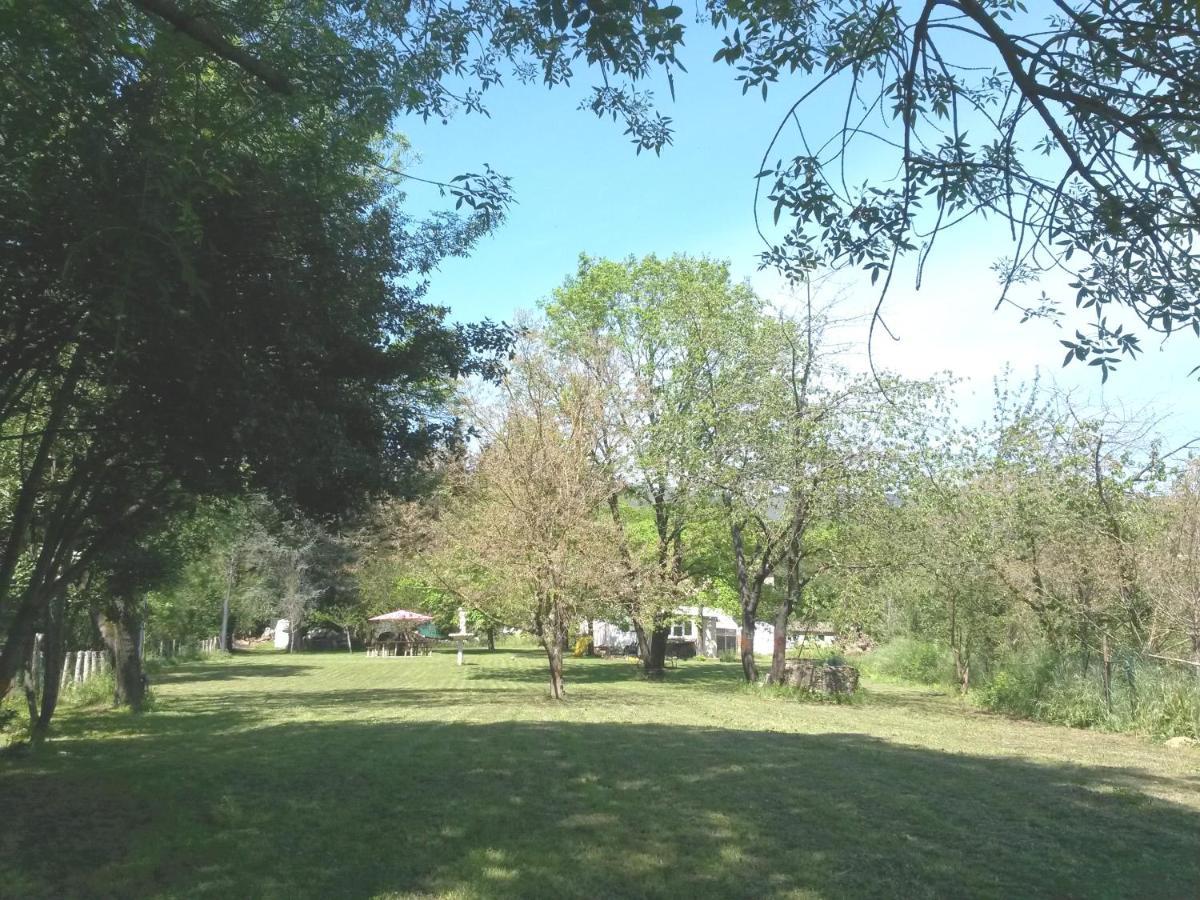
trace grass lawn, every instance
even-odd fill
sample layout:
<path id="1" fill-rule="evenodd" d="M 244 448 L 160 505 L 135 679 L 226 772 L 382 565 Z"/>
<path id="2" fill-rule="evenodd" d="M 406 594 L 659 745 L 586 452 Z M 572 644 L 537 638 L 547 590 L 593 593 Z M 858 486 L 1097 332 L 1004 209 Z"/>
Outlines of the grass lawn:
<path id="1" fill-rule="evenodd" d="M 535 651 L 479 651 L 459 669 L 450 653 L 415 659 L 370 659 L 360 655 L 251 653 L 169 669 L 155 681 L 156 710 L 139 718 L 100 709 L 63 709 L 56 740 L 37 756 L 0 758 L 0 896 L 378 897 L 1200 897 L 1200 750 L 1171 751 L 1141 739 L 1006 720 L 931 692 L 872 684 L 854 705 L 801 703 L 744 689 L 737 665 L 689 660 L 660 684 L 643 683 L 632 665 L 620 661 L 570 660 L 567 671 L 568 703 L 555 705 L 546 696 L 543 657 Z"/>

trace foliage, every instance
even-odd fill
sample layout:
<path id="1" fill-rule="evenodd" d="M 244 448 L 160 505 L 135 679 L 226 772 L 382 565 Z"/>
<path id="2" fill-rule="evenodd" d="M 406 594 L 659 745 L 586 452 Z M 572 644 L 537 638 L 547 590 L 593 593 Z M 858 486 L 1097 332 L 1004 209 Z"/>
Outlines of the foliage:
<path id="1" fill-rule="evenodd" d="M 711 488 L 688 463 L 689 446 L 695 438 L 679 420 L 679 414 L 697 401 L 697 361 L 711 351 L 711 336 L 759 314 L 762 305 L 746 284 L 734 284 L 726 263 L 677 255 L 664 259 L 652 255 L 618 261 L 581 257 L 577 273 L 566 280 L 545 305 L 547 344 L 568 368 L 581 373 L 599 394 L 595 456 L 614 478 L 614 490 L 607 507 L 620 540 L 620 551 L 631 587 L 614 613 L 634 623 L 647 671 L 662 672 L 668 626 L 677 606 L 703 591 L 710 572 L 696 566 L 691 548 L 696 531 L 712 518 L 706 507 Z"/>
<path id="2" fill-rule="evenodd" d="M 1197 88 L 1195 39 L 1200 26 L 1193 4 L 1132 0 L 1066 0 L 1033 10 L 1011 0 L 926 0 L 908 5 L 885 0 L 821 0 L 781 5 L 773 0 L 709 0 L 696 12 L 723 36 L 714 60 L 730 66 L 746 94 L 793 83 L 796 96 L 766 149 L 757 175 L 776 233 L 755 219 L 768 247 L 763 259 L 797 281 L 825 264 L 852 264 L 889 287 L 903 258 L 914 258 L 917 282 L 942 233 L 967 220 L 988 216 L 1007 225 L 1012 251 L 996 262 L 1000 299 L 1017 305 L 1024 317 L 1054 315 L 1061 296 L 1021 296 L 1023 286 L 1048 272 L 1067 271 L 1070 302 L 1095 314 L 1088 331 L 1064 340 L 1068 360 L 1084 360 L 1106 375 L 1123 355 L 1139 352 L 1139 338 L 1120 314 L 1127 309 L 1148 330 L 1166 333 L 1200 326 L 1191 227 L 1197 215 L 1196 133 L 1190 110 Z M 664 74 L 671 92 L 683 68 L 675 54 L 686 38 L 682 7 L 641 2 L 599 6 L 583 1 L 464 4 L 423 0 L 399 12 L 368 4 L 316 6 L 279 23 L 261 0 L 241 0 L 202 20 L 165 0 L 140 0 L 129 8 L 100 5 L 83 25 L 69 18 L 6 22 L 20 48 L 89 32 L 118 76 L 141 69 L 199 75 L 256 97 L 262 109 L 250 121 L 281 112 L 308 125 L 327 112 L 344 110 L 368 132 L 382 133 L 401 111 L 444 120 L 458 110 L 486 113 L 484 95 L 508 74 L 523 82 L 568 83 L 582 66 L 597 71 L 597 82 L 581 106 L 620 121 L 637 149 L 659 150 L 672 140 L 671 123 L 640 84 Z M 460 205 L 493 214 L 507 200 L 507 185 L 487 169 L 439 185 Z M 45 59 L 37 59 L 29 81 L 54 81 Z M 843 110 L 837 118 L 804 115 L 821 106 Z M 784 147 L 795 126 L 794 152 Z"/>
<path id="3" fill-rule="evenodd" d="M 593 461 L 598 400 L 593 385 L 558 366 L 531 340 L 523 345 L 493 402 L 475 400 L 470 407 L 470 421 L 483 442 L 477 457 L 454 488 L 433 530 L 433 548 L 421 563 L 427 582 L 499 623 L 522 628 L 539 637 L 550 662 L 552 698 L 563 699 L 562 657 L 575 624 L 598 608 L 603 600 L 630 590 L 618 552 L 613 521 L 600 512 L 614 492 L 613 478 Z"/>
<path id="4" fill-rule="evenodd" d="M 1066 362 L 1085 361 L 1106 376 L 1122 356 L 1140 352 L 1138 329 L 1165 334 L 1200 326 L 1198 259 L 1191 226 L 1200 211 L 1193 100 L 1199 87 L 1196 44 L 1200 23 L 1194 4 L 1133 0 L 1069 0 L 1036 6 L 1002 0 L 928 0 L 905 5 L 883 0 L 838 0 L 790 4 L 713 1 L 707 7 L 725 37 L 716 58 L 735 68 L 743 89 L 767 91 L 796 71 L 807 76 L 763 156 L 758 186 L 775 226 L 762 259 L 797 280 L 820 266 L 843 264 L 862 268 L 887 292 L 904 258 L 913 259 L 917 285 L 943 234 L 968 219 L 999 219 L 1009 237 L 1009 253 L 995 262 L 998 303 L 1010 302 L 1027 318 L 1060 315 L 1061 307 L 1078 306 L 1092 321 L 1065 340 Z M 1069 275 L 1049 293 L 1030 294 L 1028 286 L 1057 270 Z M 835 118 L 804 115 L 823 106 L 842 110 Z"/>
<path id="5" fill-rule="evenodd" d="M 904 453 L 927 429 L 928 405 L 938 394 L 935 384 L 852 376 L 838 365 L 828 333 L 830 311 L 815 305 L 810 287 L 801 315 L 775 314 L 762 305 L 694 339 L 694 401 L 672 418 L 693 479 L 707 486 L 728 536 L 727 558 L 733 559 L 743 636 L 742 657 L 747 681 L 757 680 L 756 662 L 746 635 L 752 633 L 764 597 L 775 593 L 775 633 L 786 634 L 791 612 L 812 613 L 804 608 L 816 579 L 847 562 L 841 527 L 881 503 L 900 475 Z M 777 642 L 771 666 L 776 679 L 782 676 L 784 645 Z"/>
<path id="6" fill-rule="evenodd" d="M 455 326 L 423 301 L 428 275 L 445 256 L 462 255 L 500 219 L 507 192 L 503 180 L 487 174 L 454 182 L 466 214 L 443 212 L 421 221 L 405 212 L 391 141 L 379 146 L 401 99 L 369 81 L 380 45 L 333 9 L 310 8 L 266 27 L 267 6 L 250 0 L 222 8 L 222 22 L 203 20 L 166 3 L 42 4 L 34 11 L 0 10 L 0 65 L 19 74 L 0 101 L 1 218 L 17 226 L 0 251 L 0 435 L 3 439 L 0 549 L 0 695 L 7 692 L 26 655 L 32 633 L 60 620 L 86 573 L 111 572 L 199 497 L 239 495 L 253 489 L 327 517 L 342 514 L 378 492 L 412 490 L 416 463 L 460 435 L 445 402 L 452 379 L 469 374 L 494 375 L 510 338 L 495 325 Z M 284 40 L 300 93 L 260 90 L 240 71 L 201 51 L 205 47 L 271 84 L 245 55 L 267 32 Z M 335 56 L 346 66 L 339 74 L 304 67 Z"/>
<path id="7" fill-rule="evenodd" d="M 930 685 L 949 685 L 954 683 L 954 670 L 949 651 L 941 646 L 914 638 L 900 638 L 879 647 L 859 658 L 856 664 L 864 673 L 877 678 L 889 678 Z"/>

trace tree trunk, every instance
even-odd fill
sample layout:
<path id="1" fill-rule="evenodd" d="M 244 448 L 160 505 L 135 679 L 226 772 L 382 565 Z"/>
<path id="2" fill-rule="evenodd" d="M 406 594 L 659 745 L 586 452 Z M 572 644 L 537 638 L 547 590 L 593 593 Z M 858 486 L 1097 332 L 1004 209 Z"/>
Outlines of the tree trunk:
<path id="1" fill-rule="evenodd" d="M 646 677 L 653 680 L 662 680 L 665 676 L 665 662 L 670 626 L 666 621 L 656 624 L 650 636 L 647 656 L 644 660 L 644 669 Z"/>
<path id="2" fill-rule="evenodd" d="M 28 644 L 22 678 L 31 732 L 35 727 L 39 716 L 38 691 L 38 664 L 37 660 L 40 642 L 35 634 Z"/>
<path id="3" fill-rule="evenodd" d="M 595 657 L 594 638 L 594 619 L 590 617 L 587 620 L 587 642 L 585 650 L 587 657 Z"/>
<path id="4" fill-rule="evenodd" d="M 63 382 L 55 391 L 41 437 L 27 473 L 23 479 L 14 505 L 3 552 L 0 556 L 0 607 L 5 606 L 23 549 L 30 533 L 29 523 L 33 520 L 38 499 L 41 495 L 46 474 L 54 470 L 52 447 L 75 395 L 75 390 L 83 370 L 84 352 L 77 348 L 73 354 L 71 363 L 65 374 Z M 0 685 L 0 700 L 7 694 L 8 683 Z M 8 676 L 8 682 L 20 667 L 18 663 Z"/>
<path id="5" fill-rule="evenodd" d="M 964 694 L 968 693 L 970 681 L 970 664 L 968 659 L 964 656 L 960 647 L 956 644 L 953 648 L 953 658 L 955 667 L 955 671 L 960 693 Z"/>
<path id="6" fill-rule="evenodd" d="M 550 674 L 550 692 L 553 700 L 565 700 L 565 689 L 563 679 L 563 658 L 562 645 L 555 635 L 545 643 L 548 658 Z"/>
<path id="7" fill-rule="evenodd" d="M 775 616 L 772 661 L 768 681 L 772 684 L 782 684 L 784 680 L 786 663 L 787 639 L 787 628 L 789 621 L 792 602 L 790 598 L 785 598 L 780 604 Z"/>
<path id="8" fill-rule="evenodd" d="M 94 612 L 94 618 L 112 660 L 114 677 L 114 706 L 128 706 L 133 712 L 140 712 L 145 698 L 145 686 L 138 646 L 138 638 L 140 623 L 140 605 L 131 598 L 111 605 L 103 612 Z"/>
<path id="9" fill-rule="evenodd" d="M 231 552 L 227 560 L 226 583 L 223 599 L 219 645 L 219 649 L 224 652 L 229 652 L 231 648 L 229 638 L 230 610 L 232 594 L 236 585 L 237 575 L 237 560 L 235 555 Z"/>
<path id="10" fill-rule="evenodd" d="M 350 631 L 348 626 L 344 626 L 344 631 L 347 643 L 347 648 L 349 653 L 353 653 L 352 643 Z"/>
<path id="11" fill-rule="evenodd" d="M 490 651 L 495 651 L 495 626 L 490 626 L 486 629 L 487 649 Z"/>
<path id="12" fill-rule="evenodd" d="M 219 649 L 226 653 L 230 650 L 229 639 L 230 598 L 227 592 L 223 601 L 220 634 Z"/>
<path id="13" fill-rule="evenodd" d="M 1102 634 L 1102 688 L 1106 711 L 1111 714 L 1112 710 L 1111 675 L 1112 665 L 1107 633 Z"/>
<path id="14" fill-rule="evenodd" d="M 747 564 L 742 523 L 731 520 L 730 527 L 742 614 L 742 632 L 740 642 L 740 652 L 743 671 L 747 683 L 757 683 L 758 676 L 753 647 L 757 610 L 761 591 L 762 579 L 752 580 Z M 764 579 L 768 571 L 764 563 L 762 575 Z M 729 502 L 727 497 L 725 501 L 728 508 Z"/>
<path id="15" fill-rule="evenodd" d="M 0 700 L 4 699 L 12 689 L 24 668 L 29 644 L 34 633 L 37 608 L 40 604 L 36 604 L 27 596 L 23 596 L 22 601 L 9 625 L 5 642 L 0 651 Z"/>
<path id="16" fill-rule="evenodd" d="M 228 594 L 224 598 L 223 603 L 220 634 L 220 645 L 219 649 L 225 652 L 229 652 L 230 648 L 229 635 L 230 602 Z"/>
<path id="17" fill-rule="evenodd" d="M 648 665 L 650 658 L 650 643 L 645 626 L 637 616 L 631 616 L 631 620 L 633 625 L 637 640 L 638 648 L 638 655 L 644 665 Z"/>
<path id="18" fill-rule="evenodd" d="M 743 605 L 742 618 L 742 631 L 740 643 L 741 660 L 746 683 L 757 683 L 758 675 L 753 646 L 756 620 L 755 612 Z"/>
<path id="19" fill-rule="evenodd" d="M 48 608 L 47 629 L 42 641 L 43 649 L 42 672 L 42 695 L 38 719 L 31 734 L 35 742 L 40 741 L 47 732 L 59 699 L 62 682 L 62 672 L 65 659 L 64 644 L 66 605 L 66 597 L 64 593 L 53 599 Z"/>

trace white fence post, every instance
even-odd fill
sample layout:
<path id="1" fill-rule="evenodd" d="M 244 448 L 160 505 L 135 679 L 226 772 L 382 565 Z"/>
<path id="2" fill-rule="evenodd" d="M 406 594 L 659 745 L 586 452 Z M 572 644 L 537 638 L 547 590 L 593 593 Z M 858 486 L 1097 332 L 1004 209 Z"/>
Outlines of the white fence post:
<path id="1" fill-rule="evenodd" d="M 43 637 L 42 633 L 37 633 L 34 637 L 33 651 L 31 661 L 31 675 L 33 683 L 33 688 L 35 692 L 38 690 L 40 677 L 43 666 L 42 650 L 41 649 Z"/>

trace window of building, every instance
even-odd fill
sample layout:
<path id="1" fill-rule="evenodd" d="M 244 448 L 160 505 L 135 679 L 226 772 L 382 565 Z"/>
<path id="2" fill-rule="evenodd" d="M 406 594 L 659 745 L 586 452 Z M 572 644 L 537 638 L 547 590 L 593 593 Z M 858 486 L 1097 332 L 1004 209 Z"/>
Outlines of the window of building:
<path id="1" fill-rule="evenodd" d="M 716 634 L 716 649 L 718 653 L 737 651 L 737 639 L 736 630 L 732 629 L 717 629 Z"/>
<path id="2" fill-rule="evenodd" d="M 670 636 L 674 638 L 689 638 L 694 635 L 693 624 L 690 620 L 682 622 L 676 623 L 671 626 Z"/>

